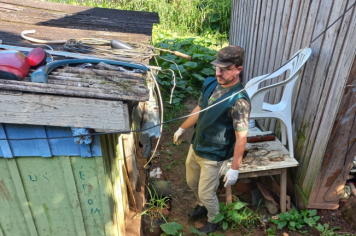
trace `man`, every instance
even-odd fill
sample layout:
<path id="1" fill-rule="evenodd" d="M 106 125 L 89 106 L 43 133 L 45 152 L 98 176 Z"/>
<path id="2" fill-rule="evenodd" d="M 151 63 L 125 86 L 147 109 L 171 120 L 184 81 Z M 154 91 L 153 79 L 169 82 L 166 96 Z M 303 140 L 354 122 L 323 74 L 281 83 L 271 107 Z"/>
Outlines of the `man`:
<path id="1" fill-rule="evenodd" d="M 249 121 L 250 105 L 249 97 L 245 91 L 237 93 L 243 89 L 243 87 L 239 80 L 239 75 L 243 68 L 244 51 L 241 47 L 235 46 L 228 46 L 219 51 L 217 59 L 212 62 L 216 70 L 216 78 L 212 77 L 207 78 L 203 85 L 202 94 L 199 100 L 198 105 L 191 113 L 197 112 L 224 99 L 236 93 L 236 94 L 223 102 L 207 110 L 189 117 L 187 119 L 174 134 L 174 142 L 176 145 L 180 144 L 184 131 L 188 128 L 195 125 L 192 141 L 186 162 L 186 178 L 189 186 L 198 200 L 198 204 L 193 212 L 188 215 L 192 217 L 208 216 L 208 221 L 199 231 L 207 234 L 216 230 L 220 224 L 213 224 L 215 217 L 219 212 L 219 203 L 216 194 L 217 189 L 219 185 L 219 172 L 223 162 L 233 157 L 231 168 L 224 177 L 225 187 L 235 184 L 238 178 L 238 170 L 242 159 L 247 138 L 247 134 Z"/>

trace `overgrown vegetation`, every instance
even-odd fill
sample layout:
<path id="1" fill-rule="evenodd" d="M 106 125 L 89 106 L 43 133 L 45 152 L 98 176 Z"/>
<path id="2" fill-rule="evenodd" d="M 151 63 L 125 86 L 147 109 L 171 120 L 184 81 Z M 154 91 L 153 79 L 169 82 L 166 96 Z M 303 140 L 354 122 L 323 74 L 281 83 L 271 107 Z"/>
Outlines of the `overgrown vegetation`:
<path id="1" fill-rule="evenodd" d="M 223 230 L 226 230 L 229 226 L 232 230 L 237 229 L 241 229 L 246 233 L 250 233 L 251 226 L 255 226 L 262 223 L 261 218 L 257 213 L 248 208 L 244 202 L 238 201 L 233 203 L 227 204 L 223 202 L 220 203 L 220 212 L 215 218 L 214 223 L 221 223 Z"/>
<path id="2" fill-rule="evenodd" d="M 158 12 L 160 17 L 160 25 L 156 28 L 157 32 L 163 32 L 176 34 L 184 36 L 189 35 L 198 35 L 219 33 L 220 39 L 227 38 L 228 36 L 230 26 L 231 4 L 231 0 L 221 0 L 217 1 L 213 0 L 142 0 L 50 0 L 48 1 L 79 5 L 115 9 L 151 12 Z"/>

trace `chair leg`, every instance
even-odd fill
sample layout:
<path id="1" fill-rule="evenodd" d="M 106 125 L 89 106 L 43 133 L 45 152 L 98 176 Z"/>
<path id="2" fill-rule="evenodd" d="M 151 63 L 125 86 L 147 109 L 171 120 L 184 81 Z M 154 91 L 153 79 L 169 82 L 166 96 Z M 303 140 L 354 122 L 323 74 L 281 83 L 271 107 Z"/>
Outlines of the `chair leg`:
<path id="1" fill-rule="evenodd" d="M 282 140 L 281 140 L 283 145 L 286 145 L 287 139 L 286 126 L 283 121 L 280 121 L 281 129 L 281 134 Z"/>
<path id="2" fill-rule="evenodd" d="M 288 145 L 290 154 L 290 157 L 294 158 L 293 141 L 292 129 L 292 125 L 293 124 L 289 123 L 286 128 L 287 128 L 288 141 Z"/>

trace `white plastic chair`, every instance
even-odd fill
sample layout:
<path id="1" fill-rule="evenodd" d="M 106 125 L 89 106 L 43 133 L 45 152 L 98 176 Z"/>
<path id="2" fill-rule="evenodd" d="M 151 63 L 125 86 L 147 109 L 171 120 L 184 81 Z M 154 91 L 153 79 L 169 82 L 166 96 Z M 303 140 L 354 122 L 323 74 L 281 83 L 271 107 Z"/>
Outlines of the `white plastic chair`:
<path id="1" fill-rule="evenodd" d="M 307 48 L 303 50 L 300 50 L 294 55 L 299 54 L 280 69 L 265 78 L 266 74 L 252 79 L 247 83 L 245 87 L 251 101 L 251 108 L 250 119 L 269 118 L 275 118 L 281 121 L 282 144 L 286 145 L 286 136 L 288 139 L 288 144 L 290 156 L 294 157 L 293 145 L 291 105 L 293 90 L 295 83 L 299 77 L 302 67 L 311 55 L 311 48 Z M 285 86 L 285 88 L 281 100 L 278 104 L 271 104 L 263 102 L 266 93 L 278 87 Z M 264 81 L 272 79 L 279 76 L 288 70 L 290 70 L 289 76 L 283 81 L 272 84 L 258 89 L 260 83 Z"/>

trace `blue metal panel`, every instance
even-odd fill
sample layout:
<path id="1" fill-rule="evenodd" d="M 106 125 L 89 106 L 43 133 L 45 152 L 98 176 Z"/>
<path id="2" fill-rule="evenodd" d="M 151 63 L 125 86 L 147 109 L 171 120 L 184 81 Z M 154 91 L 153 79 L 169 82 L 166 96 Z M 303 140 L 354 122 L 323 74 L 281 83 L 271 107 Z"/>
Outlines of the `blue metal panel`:
<path id="1" fill-rule="evenodd" d="M 100 146 L 100 136 L 98 135 L 94 135 L 93 138 L 93 140 L 91 144 L 92 156 L 102 156 L 102 154 Z"/>
<path id="2" fill-rule="evenodd" d="M 92 136 L 94 138 L 91 144 L 87 144 L 86 147 L 82 147 L 74 142 L 74 138 L 71 137 L 73 135 L 70 127 L 37 126 L 29 125 L 7 124 L 0 124 L 0 149 L 0 157 L 4 157 L 8 158 L 20 156 L 40 156 L 44 157 L 57 156 L 80 156 L 85 157 L 98 156 L 102 156 L 100 145 L 99 136 Z M 70 137 L 72 138 L 60 138 L 62 137 Z M 24 140 L 14 140 L 16 139 L 26 139 Z"/>
<path id="3" fill-rule="evenodd" d="M 6 140 L 0 140 L 1 153 L 0 154 L 1 157 L 9 158 L 13 158 L 13 155 L 8 141 Z M 6 139 L 6 134 L 2 124 L 0 124 L 0 139 Z"/>

